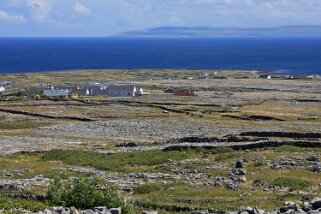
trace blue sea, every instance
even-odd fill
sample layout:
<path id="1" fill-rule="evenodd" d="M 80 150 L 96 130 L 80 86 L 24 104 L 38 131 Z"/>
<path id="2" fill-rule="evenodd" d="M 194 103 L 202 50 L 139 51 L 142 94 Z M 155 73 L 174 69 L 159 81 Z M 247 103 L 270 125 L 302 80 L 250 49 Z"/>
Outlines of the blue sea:
<path id="1" fill-rule="evenodd" d="M 216 70 L 225 69 L 248 70 L 261 70 L 269 72 L 280 72 L 285 74 L 300 75 L 321 74 L 321 38 L 296 38 L 222 38 L 164 39 L 140 39 L 118 38 L 0 38 L 0 73 L 40 72 L 47 71 L 55 71 L 81 69 L 193 69 Z"/>

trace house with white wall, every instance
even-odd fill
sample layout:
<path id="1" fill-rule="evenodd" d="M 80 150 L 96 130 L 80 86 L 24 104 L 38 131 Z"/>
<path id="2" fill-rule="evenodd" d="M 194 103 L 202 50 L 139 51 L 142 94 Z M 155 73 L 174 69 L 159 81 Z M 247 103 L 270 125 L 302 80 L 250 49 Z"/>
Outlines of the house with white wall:
<path id="1" fill-rule="evenodd" d="M 132 97 L 139 96 L 137 92 L 138 92 L 136 86 L 132 85 L 110 85 L 107 90 L 108 90 L 108 96 L 115 97 Z"/>
<path id="2" fill-rule="evenodd" d="M 3 92 L 7 91 L 6 90 L 5 87 L 1 85 L 0 88 L 0 93 Z"/>
<path id="3" fill-rule="evenodd" d="M 44 90 L 43 91 L 43 95 L 47 97 L 54 98 L 66 98 L 70 95 L 70 91 L 67 89 L 46 89 Z"/>

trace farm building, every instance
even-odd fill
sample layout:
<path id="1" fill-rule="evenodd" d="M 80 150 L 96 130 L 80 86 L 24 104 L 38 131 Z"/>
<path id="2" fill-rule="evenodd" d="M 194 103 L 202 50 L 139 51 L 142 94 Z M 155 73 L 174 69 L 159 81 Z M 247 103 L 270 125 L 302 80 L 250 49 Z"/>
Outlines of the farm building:
<path id="1" fill-rule="evenodd" d="M 5 87 L 1 85 L 0 88 L 0 93 L 6 91 Z"/>
<path id="2" fill-rule="evenodd" d="M 142 88 L 138 88 L 134 85 L 110 85 L 107 90 L 108 90 L 108 96 L 115 97 L 130 97 L 141 96 L 149 93 L 144 93 L 143 89 Z"/>
<path id="3" fill-rule="evenodd" d="M 165 88 L 164 91 L 164 93 L 173 93 L 176 91 L 172 88 Z"/>
<path id="4" fill-rule="evenodd" d="M 270 75 L 260 75 L 259 78 L 266 79 L 272 79 L 272 76 Z"/>
<path id="5" fill-rule="evenodd" d="M 70 88 L 70 93 L 74 96 L 82 97 L 93 96 L 107 96 L 107 89 L 105 87 L 91 86 L 80 87 L 78 86 L 79 87 Z"/>
<path id="6" fill-rule="evenodd" d="M 108 87 L 108 96 L 117 96 L 128 97 L 132 97 L 137 96 L 137 88 L 133 85 L 112 85 Z"/>
<path id="7" fill-rule="evenodd" d="M 43 91 L 43 95 L 47 97 L 62 98 L 67 98 L 69 96 L 70 92 L 68 89 L 46 89 L 44 90 Z"/>

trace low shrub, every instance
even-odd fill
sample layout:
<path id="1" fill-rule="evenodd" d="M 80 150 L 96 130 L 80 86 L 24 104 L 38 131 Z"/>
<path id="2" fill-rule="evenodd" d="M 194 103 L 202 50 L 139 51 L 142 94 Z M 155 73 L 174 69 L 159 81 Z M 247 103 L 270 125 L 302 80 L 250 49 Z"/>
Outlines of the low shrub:
<path id="1" fill-rule="evenodd" d="M 58 206 L 71 207 L 73 206 L 80 209 L 90 209 L 99 206 L 106 206 L 110 208 L 122 207 L 124 211 L 129 210 L 123 199 L 119 195 L 115 186 L 111 185 L 103 186 L 103 188 L 96 188 L 101 184 L 97 178 L 89 178 L 81 177 L 68 182 L 62 183 L 60 179 L 55 179 L 50 185 L 48 191 L 48 200 L 49 204 Z"/>

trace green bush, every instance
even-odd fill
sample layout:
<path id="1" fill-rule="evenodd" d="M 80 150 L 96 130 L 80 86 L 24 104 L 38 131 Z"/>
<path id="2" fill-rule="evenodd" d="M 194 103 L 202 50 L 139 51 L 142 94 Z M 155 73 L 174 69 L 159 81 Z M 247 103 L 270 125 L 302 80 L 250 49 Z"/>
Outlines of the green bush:
<path id="1" fill-rule="evenodd" d="M 97 178 L 87 178 L 81 177 L 74 180 L 63 183 L 59 179 L 55 179 L 50 185 L 48 191 L 48 202 L 52 205 L 56 205 L 68 207 L 74 207 L 82 209 L 88 209 L 93 208 L 99 206 L 106 206 L 110 208 L 114 207 L 122 207 L 125 213 L 128 208 L 123 199 L 119 195 L 115 186 L 109 185 L 103 187 L 105 188 L 96 188 L 100 183 Z"/>
<path id="2" fill-rule="evenodd" d="M 292 190 L 298 190 L 306 188 L 312 185 L 308 182 L 304 180 L 294 178 L 290 178 L 280 177 L 276 179 L 271 183 L 275 186 L 281 186 L 288 187 Z"/>
<path id="3" fill-rule="evenodd" d="M 144 184 L 146 185 L 141 185 L 133 187 L 134 193 L 137 194 L 145 194 L 158 191 L 162 189 L 161 188 L 159 185 L 155 184 Z"/>

